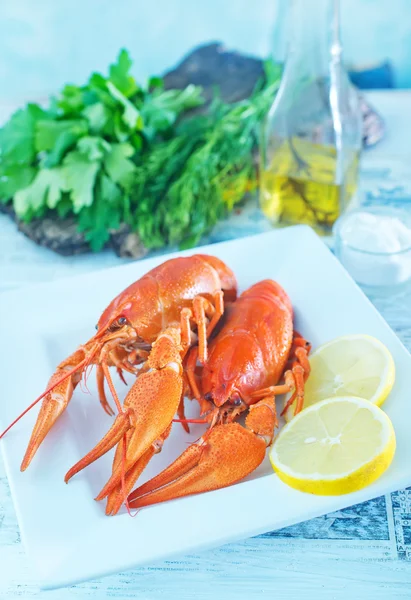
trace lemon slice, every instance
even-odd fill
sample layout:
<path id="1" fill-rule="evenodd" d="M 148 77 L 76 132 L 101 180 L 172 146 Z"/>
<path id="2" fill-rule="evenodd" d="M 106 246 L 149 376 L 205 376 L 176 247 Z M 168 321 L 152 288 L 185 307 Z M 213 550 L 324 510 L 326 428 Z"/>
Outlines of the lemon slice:
<path id="1" fill-rule="evenodd" d="M 339 396 L 357 396 L 368 400 L 378 406 L 382 404 L 392 389 L 395 379 L 395 367 L 393 359 L 389 351 L 379 340 L 367 335 L 357 334 L 337 338 L 319 347 L 310 357 L 311 372 L 305 386 L 305 398 L 304 407 L 327 398 Z M 285 417 L 287 421 L 293 417 L 294 408 L 290 407 L 286 413 Z"/>
<path id="2" fill-rule="evenodd" d="M 365 399 L 354 397 L 337 397 L 318 402 L 305 409 L 284 426 L 271 448 L 269 456 L 274 470 L 283 481 L 292 487 L 302 491 L 320 495 L 339 495 L 356 491 L 370 484 L 382 475 L 393 459 L 396 445 L 394 429 L 388 416 L 379 408 Z"/>

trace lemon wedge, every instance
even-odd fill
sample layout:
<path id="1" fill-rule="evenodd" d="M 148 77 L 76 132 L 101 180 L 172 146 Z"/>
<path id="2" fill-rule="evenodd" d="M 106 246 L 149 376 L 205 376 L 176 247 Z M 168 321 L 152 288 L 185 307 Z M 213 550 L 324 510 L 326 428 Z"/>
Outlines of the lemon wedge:
<path id="1" fill-rule="evenodd" d="M 292 487 L 304 492 L 321 495 L 339 495 L 356 491 L 370 484 L 382 475 L 389 466 L 394 456 L 396 444 L 393 426 L 388 416 L 379 408 L 365 399 L 354 397 L 339 397 L 322 400 L 305 409 L 283 427 L 270 450 L 269 457 L 274 470 L 283 481 Z"/>
<path id="2" fill-rule="evenodd" d="M 367 335 L 357 334 L 337 338 L 319 347 L 310 357 L 311 372 L 305 386 L 305 398 L 304 407 L 327 398 L 339 396 L 354 396 L 366 399 L 378 406 L 382 404 L 389 394 L 395 381 L 395 367 L 393 359 L 387 348 L 379 340 Z M 294 408 L 290 407 L 284 416 L 288 422 L 293 416 Z"/>

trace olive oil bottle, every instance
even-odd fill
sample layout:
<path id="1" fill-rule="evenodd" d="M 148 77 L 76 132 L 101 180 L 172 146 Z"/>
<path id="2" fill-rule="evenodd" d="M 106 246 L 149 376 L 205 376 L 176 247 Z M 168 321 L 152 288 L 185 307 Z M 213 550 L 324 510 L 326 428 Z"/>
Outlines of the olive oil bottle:
<path id="1" fill-rule="evenodd" d="M 284 18 L 279 20 L 279 26 L 287 27 L 288 33 L 283 75 L 279 90 L 263 126 L 260 162 L 260 202 L 262 211 L 275 225 L 287 225 L 301 223 L 309 224 L 320 233 L 329 234 L 334 222 L 353 200 L 357 186 L 359 159 L 362 137 L 362 123 L 358 95 L 349 80 L 343 65 L 339 29 L 339 0 L 278 0 Z"/>

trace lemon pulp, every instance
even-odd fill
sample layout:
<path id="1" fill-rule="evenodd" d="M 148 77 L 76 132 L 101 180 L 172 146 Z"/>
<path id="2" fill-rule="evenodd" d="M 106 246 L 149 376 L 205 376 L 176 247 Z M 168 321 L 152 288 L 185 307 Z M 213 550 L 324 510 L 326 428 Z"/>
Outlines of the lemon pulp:
<path id="1" fill-rule="evenodd" d="M 292 420 L 281 430 L 270 451 L 270 460 L 275 471 L 283 481 L 299 490 L 316 494 L 333 495 L 344 494 L 361 489 L 376 480 L 389 467 L 395 452 L 395 435 L 391 422 L 386 414 L 375 405 L 364 399 L 355 397 L 339 397 L 324 400 L 312 405 L 304 410 Z"/>
<path id="2" fill-rule="evenodd" d="M 305 398 L 304 407 L 327 398 L 339 396 L 354 396 L 366 399 L 380 406 L 384 401 L 392 389 L 395 378 L 395 368 L 393 359 L 389 351 L 379 340 L 367 335 L 350 335 L 337 338 L 318 348 L 310 357 L 311 373 L 305 385 Z M 293 417 L 293 407 L 286 412 L 286 421 Z"/>

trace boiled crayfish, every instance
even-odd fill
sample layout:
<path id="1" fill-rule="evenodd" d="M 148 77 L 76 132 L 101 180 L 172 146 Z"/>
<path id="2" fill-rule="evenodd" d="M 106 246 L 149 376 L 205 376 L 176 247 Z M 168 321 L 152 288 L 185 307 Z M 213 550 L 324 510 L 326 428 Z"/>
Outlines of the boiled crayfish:
<path id="1" fill-rule="evenodd" d="M 121 440 L 120 451 L 124 453 L 124 460 L 119 459 L 118 450 L 113 465 L 113 477 L 117 482 L 121 477 L 121 472 L 134 470 L 136 477 L 154 453 L 158 451 L 169 432 L 173 417 L 180 407 L 183 394 L 183 358 L 194 342 L 198 347 L 200 362 L 205 363 L 207 358 L 207 341 L 224 311 L 224 302 L 235 300 L 237 287 L 234 273 L 217 257 L 198 254 L 190 257 L 171 259 L 153 269 L 118 295 L 105 310 L 98 321 L 97 332 L 89 341 L 58 365 L 44 393 L 13 422 L 0 437 L 37 402 L 43 400 L 21 467 L 22 472 L 27 468 L 40 445 L 58 418 L 66 408 L 76 387 L 90 365 L 96 365 L 99 399 L 105 411 L 114 414 L 105 395 L 104 384 L 106 380 L 118 411 L 112 427 L 97 446 L 73 467 L 66 475 L 66 480 L 113 447 Z M 122 407 L 118 398 L 110 372 L 109 367 L 116 367 L 120 375 L 125 371 L 135 374 L 137 378 L 128 393 Z"/>
<path id="2" fill-rule="evenodd" d="M 126 506 L 136 508 L 188 495 L 221 488 L 235 483 L 256 469 L 263 460 L 267 446 L 271 443 L 277 423 L 275 396 L 291 391 L 291 396 L 284 410 L 295 402 L 295 413 L 302 409 L 304 397 L 304 384 L 310 369 L 308 357 L 311 345 L 293 329 L 293 309 L 286 292 L 274 281 L 266 280 L 256 284 L 242 294 L 236 302 L 237 283 L 233 273 L 219 258 L 199 254 L 190 257 L 172 259 L 155 268 L 118 295 L 100 316 L 95 335 L 58 366 L 45 391 L 1 434 L 0 438 L 36 403 L 44 399 L 21 466 L 24 471 L 53 425 L 66 408 L 76 387 L 90 365 L 96 365 L 99 399 L 105 411 L 114 414 L 107 400 L 104 387 L 107 382 L 118 413 L 111 428 L 99 443 L 66 473 L 66 481 L 116 445 L 112 475 L 96 499 L 107 498 L 106 514 L 116 514 L 138 478 L 154 454 L 159 451 L 170 432 L 173 420 L 182 422 L 185 428 L 190 420 L 184 418 L 184 397 L 186 393 L 200 402 L 201 418 L 190 421 L 208 423 L 210 429 L 165 470 L 130 494 Z M 116 367 L 121 379 L 125 370 L 137 377 L 121 406 L 111 376 L 110 367 Z M 246 413 L 245 428 L 235 421 L 242 413 Z M 222 316 L 223 324 L 214 339 L 210 339 Z"/>
<path id="3" fill-rule="evenodd" d="M 264 459 L 267 446 L 271 443 L 277 423 L 275 396 L 288 392 L 293 392 L 284 410 L 295 402 L 295 413 L 302 409 L 304 398 L 304 383 L 310 371 L 308 356 L 310 344 L 293 330 L 293 312 L 290 300 L 280 285 L 269 279 L 256 284 L 242 294 L 236 302 L 227 309 L 223 327 L 209 345 L 209 356 L 198 379 L 197 374 L 199 349 L 193 346 L 187 358 L 187 372 L 194 397 L 200 402 L 203 418 L 194 422 L 208 422 L 210 427 L 202 438 L 190 447 L 166 469 L 130 494 L 128 500 L 130 508 L 138 508 L 180 497 L 226 487 L 237 482 L 255 470 Z M 114 513 L 119 507 L 119 489 L 116 496 L 109 497 L 108 510 Z M 242 412 L 246 412 L 245 427 L 234 421 Z"/>

